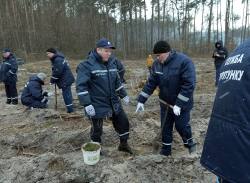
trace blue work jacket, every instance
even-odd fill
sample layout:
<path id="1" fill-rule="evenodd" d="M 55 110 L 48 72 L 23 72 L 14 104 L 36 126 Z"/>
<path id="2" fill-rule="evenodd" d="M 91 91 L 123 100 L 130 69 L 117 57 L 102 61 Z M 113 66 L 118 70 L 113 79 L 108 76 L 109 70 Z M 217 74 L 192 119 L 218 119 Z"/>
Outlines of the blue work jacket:
<path id="1" fill-rule="evenodd" d="M 123 86 L 117 73 L 117 68 L 115 62 L 116 58 L 112 55 L 110 57 L 107 62 L 103 62 L 101 57 L 96 50 L 92 50 L 87 57 L 88 59 L 82 62 L 77 66 L 76 70 L 77 74 L 76 85 L 76 90 L 80 104 L 84 106 L 93 105 L 96 115 L 90 118 L 105 118 L 110 117 L 113 113 L 117 114 L 121 111 L 122 107 L 121 103 L 120 98 L 124 98 L 127 94 Z"/>
<path id="2" fill-rule="evenodd" d="M 250 86 L 250 43 L 250 39 L 249 39 L 240 45 L 230 54 L 221 67 L 221 69 L 217 92 L 215 98 L 211 116 L 209 123 L 201 157 L 200 161 L 202 166 L 209 170 L 218 176 L 231 183 L 245 183 L 250 182 L 250 111 L 249 113 L 250 105 L 250 94 L 249 90 Z"/>
<path id="3" fill-rule="evenodd" d="M 65 59 L 65 56 L 61 53 L 57 51 L 54 55 L 54 56 L 50 58 L 52 65 L 52 75 L 50 81 L 50 83 L 56 83 L 59 88 L 63 88 L 63 87 L 71 85 L 75 80 L 74 76 L 71 70 L 69 65 Z"/>
<path id="4" fill-rule="evenodd" d="M 37 101 L 42 102 L 46 104 L 48 100 L 45 98 L 43 97 L 48 95 L 48 92 L 43 91 L 42 86 L 44 83 L 41 79 L 36 76 L 32 76 L 29 78 L 29 82 L 26 83 L 24 88 L 23 89 L 21 97 L 21 100 L 22 104 L 26 105 L 30 105 L 31 104 L 35 101 Z"/>
<path id="5" fill-rule="evenodd" d="M 17 82 L 17 77 L 18 65 L 16 59 L 16 58 L 11 52 L 8 58 L 2 57 L 3 59 L 1 67 L 0 77 L 0 81 L 7 83 L 13 83 Z"/>
<path id="6" fill-rule="evenodd" d="M 193 94 L 196 84 L 196 76 L 194 63 L 185 55 L 174 50 L 171 50 L 170 54 L 166 60 L 163 64 L 156 60 L 154 62 L 152 66 L 152 73 L 148 79 L 140 94 L 138 98 L 138 102 L 145 103 L 146 101 L 158 86 L 160 91 L 159 94 L 159 98 L 164 101 L 171 105 L 176 105 L 181 108 L 181 112 L 191 110 L 193 107 Z M 162 103 L 163 108 L 166 108 Z M 169 111 L 173 112 L 172 110 Z"/>

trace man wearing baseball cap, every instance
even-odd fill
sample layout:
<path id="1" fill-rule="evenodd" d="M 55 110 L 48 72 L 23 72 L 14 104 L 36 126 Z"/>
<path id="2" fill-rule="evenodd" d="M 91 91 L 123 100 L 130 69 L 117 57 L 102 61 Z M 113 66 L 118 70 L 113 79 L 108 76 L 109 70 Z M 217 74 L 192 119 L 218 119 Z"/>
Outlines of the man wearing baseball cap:
<path id="1" fill-rule="evenodd" d="M 120 99 L 122 99 L 125 105 L 129 103 L 129 98 L 125 90 L 117 73 L 116 60 L 115 56 L 111 54 L 112 50 L 115 48 L 107 38 L 101 38 L 96 44 L 96 49 L 92 50 L 89 54 L 84 61 L 79 64 L 76 70 L 77 74 L 76 85 L 76 90 L 80 104 L 85 107 L 85 115 L 89 117 L 91 124 L 91 128 L 90 137 L 92 142 L 102 143 L 101 137 L 103 129 L 103 118 L 109 118 L 112 122 L 114 127 L 120 139 L 120 144 L 117 150 L 131 153 L 129 154 L 134 155 L 134 151 L 131 149 L 127 143 L 129 136 L 129 122 L 127 117 L 123 109 Z"/>
<path id="2" fill-rule="evenodd" d="M 10 104 L 17 105 L 18 103 L 18 93 L 16 88 L 17 76 L 16 72 L 18 71 L 18 65 L 16 60 L 16 56 L 11 53 L 10 49 L 6 48 L 2 51 L 3 55 L 3 58 L 2 56 L 3 61 L 1 67 L 1 79 L 3 83 L 4 81 L 6 95 L 7 97 L 6 104 Z"/>

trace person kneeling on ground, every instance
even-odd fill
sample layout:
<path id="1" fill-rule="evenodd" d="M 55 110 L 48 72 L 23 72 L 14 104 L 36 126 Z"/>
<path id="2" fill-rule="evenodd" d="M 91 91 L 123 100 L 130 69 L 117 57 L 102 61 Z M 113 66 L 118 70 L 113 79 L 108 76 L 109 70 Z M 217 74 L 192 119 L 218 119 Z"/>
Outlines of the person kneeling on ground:
<path id="1" fill-rule="evenodd" d="M 21 99 L 22 104 L 29 107 L 27 109 L 40 108 L 44 108 L 49 105 L 50 105 L 50 100 L 44 97 L 45 96 L 49 97 L 53 95 L 51 92 L 46 92 L 42 90 L 42 84 L 43 86 L 46 78 L 46 74 L 42 73 L 40 73 L 36 76 L 32 76 L 29 78 L 29 82 L 27 82 L 22 92 Z"/>

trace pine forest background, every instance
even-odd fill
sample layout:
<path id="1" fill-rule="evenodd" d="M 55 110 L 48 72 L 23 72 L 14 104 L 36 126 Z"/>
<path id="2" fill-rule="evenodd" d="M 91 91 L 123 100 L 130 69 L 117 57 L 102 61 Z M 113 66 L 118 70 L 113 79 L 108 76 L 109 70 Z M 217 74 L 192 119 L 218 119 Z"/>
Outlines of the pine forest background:
<path id="1" fill-rule="evenodd" d="M 109 38 L 116 47 L 115 55 L 121 59 L 134 59 L 145 58 L 148 54 L 152 54 L 152 47 L 159 40 L 167 40 L 173 48 L 190 56 L 205 55 L 211 55 L 216 40 L 223 40 L 230 52 L 239 44 L 249 37 L 249 0 L 224 0 L 223 2 L 220 0 L 0 0 L 0 43 L 2 48 L 10 48 L 14 54 L 27 60 L 39 59 L 46 59 L 46 48 L 53 47 L 64 54 L 67 58 L 80 59 L 85 58 L 86 54 L 95 47 L 97 40 L 104 37 Z M 241 2 L 243 9 L 236 8 Z"/>

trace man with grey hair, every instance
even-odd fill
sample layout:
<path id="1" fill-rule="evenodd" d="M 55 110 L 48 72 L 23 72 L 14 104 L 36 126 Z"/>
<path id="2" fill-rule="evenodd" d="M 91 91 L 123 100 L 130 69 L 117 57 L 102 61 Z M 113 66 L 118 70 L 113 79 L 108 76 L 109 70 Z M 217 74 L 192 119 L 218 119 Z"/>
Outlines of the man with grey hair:
<path id="1" fill-rule="evenodd" d="M 28 84 L 27 82 L 22 92 L 21 99 L 22 104 L 29 107 L 28 108 L 28 109 L 39 108 L 44 108 L 47 106 L 45 105 L 50 105 L 50 100 L 46 98 L 45 97 L 45 96 L 49 97 L 53 95 L 51 92 L 47 92 L 42 90 L 42 84 L 43 86 L 46 78 L 46 74 L 42 73 L 37 74 L 39 75 L 33 76 L 32 75 L 29 79 L 29 80 Z"/>
<path id="2" fill-rule="evenodd" d="M 12 54 L 8 48 L 6 48 L 2 51 L 3 55 L 2 57 L 3 59 L 1 67 L 1 81 L 4 82 L 7 99 L 6 103 L 9 104 L 17 105 L 18 103 L 18 95 L 16 87 L 17 78 L 17 74 L 16 73 L 18 70 L 18 66 L 15 55 Z"/>

